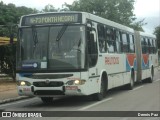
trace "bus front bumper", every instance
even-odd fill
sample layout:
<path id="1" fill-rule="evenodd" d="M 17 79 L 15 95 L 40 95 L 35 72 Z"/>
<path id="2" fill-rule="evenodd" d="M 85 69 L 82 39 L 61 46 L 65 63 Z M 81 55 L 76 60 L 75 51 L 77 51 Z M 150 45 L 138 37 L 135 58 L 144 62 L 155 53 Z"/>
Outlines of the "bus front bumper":
<path id="1" fill-rule="evenodd" d="M 78 96 L 87 95 L 81 91 L 83 91 L 82 89 L 84 88 L 81 86 L 69 86 L 53 87 L 43 87 L 27 86 L 18 86 L 18 94 L 21 96 L 48 96 L 63 95 L 74 96 Z"/>

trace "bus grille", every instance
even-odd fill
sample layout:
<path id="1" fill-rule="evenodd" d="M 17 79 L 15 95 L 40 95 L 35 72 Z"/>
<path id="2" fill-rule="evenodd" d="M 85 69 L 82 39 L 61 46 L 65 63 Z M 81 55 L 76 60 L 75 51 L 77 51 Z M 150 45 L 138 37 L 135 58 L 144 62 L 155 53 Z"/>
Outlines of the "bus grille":
<path id="1" fill-rule="evenodd" d="M 39 91 L 35 91 L 34 94 L 37 95 L 65 95 L 63 91 L 55 90 L 37 90 Z"/>
<path id="2" fill-rule="evenodd" d="M 44 82 L 33 82 L 33 85 L 36 87 L 60 87 L 64 85 L 64 83 L 63 82 L 59 82 L 53 81 L 48 83 Z"/>

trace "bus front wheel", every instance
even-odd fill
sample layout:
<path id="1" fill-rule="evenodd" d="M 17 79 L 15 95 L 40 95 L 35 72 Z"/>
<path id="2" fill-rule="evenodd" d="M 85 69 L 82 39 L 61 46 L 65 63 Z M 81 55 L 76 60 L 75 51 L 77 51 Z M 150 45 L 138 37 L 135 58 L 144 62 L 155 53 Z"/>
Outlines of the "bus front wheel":
<path id="1" fill-rule="evenodd" d="M 100 93 L 96 93 L 92 95 L 93 99 L 93 100 L 100 101 L 106 96 L 106 90 L 107 92 L 106 87 L 106 83 L 104 79 L 101 80 Z"/>

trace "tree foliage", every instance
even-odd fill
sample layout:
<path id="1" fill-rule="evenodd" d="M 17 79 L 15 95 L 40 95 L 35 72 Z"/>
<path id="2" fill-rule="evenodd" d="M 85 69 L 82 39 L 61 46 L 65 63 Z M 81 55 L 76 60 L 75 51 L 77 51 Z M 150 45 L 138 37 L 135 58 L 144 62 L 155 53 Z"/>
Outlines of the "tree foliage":
<path id="1" fill-rule="evenodd" d="M 29 8 L 23 6 L 19 7 L 17 7 L 13 4 L 11 4 L 11 3 L 7 5 L 5 4 L 1 1 L 0 4 L 0 25 L 4 25 L 2 26 L 0 26 L 0 36 L 7 36 L 9 37 L 11 33 L 12 32 L 16 34 L 17 32 L 17 30 L 15 24 L 16 26 L 19 22 L 21 16 L 23 15 L 35 13 L 39 12 L 35 9 Z M 11 29 L 12 27 L 12 31 Z"/>
<path id="2" fill-rule="evenodd" d="M 71 5 L 66 3 L 65 2 L 63 11 L 79 11 L 88 12 L 102 17 L 118 23 L 134 28 L 135 30 L 139 30 L 143 31 L 143 30 L 142 26 L 146 23 L 143 23 L 144 20 L 143 20 L 136 22 L 136 17 L 134 13 L 133 12 L 134 8 L 134 4 L 135 0 L 75 0 Z"/>
<path id="3" fill-rule="evenodd" d="M 50 4 L 46 5 L 44 9 L 43 8 L 41 12 L 57 12 L 59 10 L 55 9 L 55 7 L 53 5 Z"/>
<path id="4" fill-rule="evenodd" d="M 17 25 L 19 22 L 21 16 L 23 15 L 30 14 L 38 12 L 36 9 L 33 9 L 22 6 L 23 7 L 17 7 L 13 4 L 7 4 L 9 5 L 4 4 L 1 0 L 0 5 L 0 36 L 5 36 L 10 37 L 11 34 L 15 36 L 13 37 L 16 37 L 17 31 Z M 15 80 L 16 66 L 16 44 L 9 44 L 11 45 L 6 45 L 0 46 L 0 71 L 3 73 L 7 74 Z"/>
<path id="5" fill-rule="evenodd" d="M 7 74 L 11 77 L 12 77 L 15 82 L 16 74 L 16 45 L 15 43 L 13 44 L 0 46 L 0 52 L 1 50 L 0 59 L 0 71 L 3 73 Z"/>

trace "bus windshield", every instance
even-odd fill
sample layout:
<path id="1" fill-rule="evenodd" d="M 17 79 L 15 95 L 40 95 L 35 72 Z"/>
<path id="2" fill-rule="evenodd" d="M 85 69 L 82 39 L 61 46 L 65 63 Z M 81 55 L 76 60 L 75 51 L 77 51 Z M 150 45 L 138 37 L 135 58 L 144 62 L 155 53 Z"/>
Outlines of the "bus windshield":
<path id="1" fill-rule="evenodd" d="M 51 26 L 39 27 L 35 26 L 24 28 L 20 28 L 19 31 L 19 45 L 17 53 L 17 69 L 46 69 L 50 70 L 79 69 L 83 69 L 84 67 L 85 57 L 84 52 L 85 54 L 85 26 L 79 25 L 63 25 L 59 26 Z"/>

